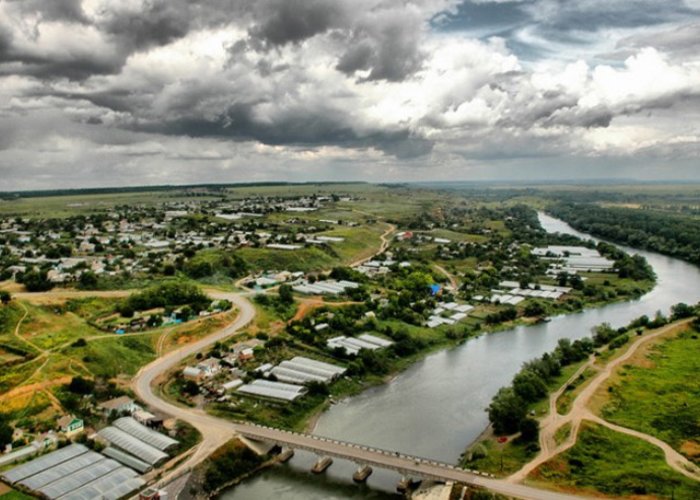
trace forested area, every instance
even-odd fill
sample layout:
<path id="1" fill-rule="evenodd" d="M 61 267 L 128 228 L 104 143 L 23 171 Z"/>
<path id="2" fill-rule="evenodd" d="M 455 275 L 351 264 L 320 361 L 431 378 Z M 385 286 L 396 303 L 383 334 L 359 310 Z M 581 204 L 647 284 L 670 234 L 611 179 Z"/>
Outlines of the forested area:
<path id="1" fill-rule="evenodd" d="M 629 208 L 606 208 L 591 204 L 558 203 L 547 208 L 549 213 L 565 221 L 577 230 L 633 247 L 654 251 L 686 260 L 692 263 L 700 265 L 700 222 L 696 217 Z"/>

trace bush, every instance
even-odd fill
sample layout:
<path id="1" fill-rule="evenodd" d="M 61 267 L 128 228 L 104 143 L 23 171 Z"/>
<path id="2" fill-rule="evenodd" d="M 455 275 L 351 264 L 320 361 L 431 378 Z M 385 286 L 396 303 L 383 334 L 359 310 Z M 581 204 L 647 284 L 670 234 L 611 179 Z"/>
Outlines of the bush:
<path id="1" fill-rule="evenodd" d="M 95 388 L 95 384 L 94 381 L 78 376 L 73 377 L 68 387 L 69 391 L 75 394 L 87 395 L 93 393 Z"/>
<path id="2" fill-rule="evenodd" d="M 539 437 L 539 424 L 537 420 L 528 417 L 521 420 L 520 425 L 521 439 L 526 442 L 534 442 L 538 441 Z"/>

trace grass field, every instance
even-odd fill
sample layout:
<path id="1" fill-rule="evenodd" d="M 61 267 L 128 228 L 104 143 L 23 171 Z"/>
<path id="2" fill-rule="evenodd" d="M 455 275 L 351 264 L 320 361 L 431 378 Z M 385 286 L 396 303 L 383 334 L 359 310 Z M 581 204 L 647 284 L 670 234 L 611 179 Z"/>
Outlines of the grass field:
<path id="1" fill-rule="evenodd" d="M 296 250 L 279 250 L 263 248 L 243 248 L 235 252 L 245 260 L 252 269 L 261 270 L 273 270 L 306 271 L 320 270 L 327 269 L 336 265 L 341 261 L 337 258 L 332 256 L 318 248 L 303 248 Z"/>
<path id="2" fill-rule="evenodd" d="M 687 330 L 676 337 L 664 341 L 652 348 L 646 357 L 631 365 L 625 366 L 608 390 L 609 402 L 602 408 L 602 416 L 612 422 L 650 434 L 666 442 L 695 462 L 700 464 L 700 359 L 700 334 Z"/>
<path id="3" fill-rule="evenodd" d="M 151 191 L 122 193 L 76 194 L 64 196 L 31 197 L 0 201 L 0 216 L 20 215 L 31 217 L 44 217 L 48 216 L 58 218 L 81 214 L 91 214 L 108 210 L 118 205 L 137 205 L 152 206 L 161 204 L 165 202 L 179 202 L 190 201 L 192 198 L 186 196 L 184 190 L 174 189 L 170 191 Z M 197 200 L 206 200 L 206 197 L 198 197 Z"/>
<path id="4" fill-rule="evenodd" d="M 509 441 L 505 443 L 499 443 L 496 439 L 490 438 L 483 440 L 476 444 L 466 453 L 462 465 L 467 468 L 483 471 L 486 471 L 498 476 L 507 476 L 519 470 L 525 464 L 531 460 L 536 456 L 538 449 L 537 445 L 525 443 L 517 439 Z"/>
<path id="5" fill-rule="evenodd" d="M 663 453 L 658 448 L 639 439 L 615 432 L 594 424 L 584 423 L 581 428 L 577 444 L 572 448 L 539 467 L 529 478 L 537 482 L 545 481 L 549 484 L 555 483 L 560 489 L 567 491 L 578 491 L 585 494 L 600 492 L 608 495 L 623 496 L 633 495 L 646 498 L 674 498 L 678 500 L 694 500 L 700 497 L 700 484 L 685 477 L 673 470 L 665 463 Z"/>

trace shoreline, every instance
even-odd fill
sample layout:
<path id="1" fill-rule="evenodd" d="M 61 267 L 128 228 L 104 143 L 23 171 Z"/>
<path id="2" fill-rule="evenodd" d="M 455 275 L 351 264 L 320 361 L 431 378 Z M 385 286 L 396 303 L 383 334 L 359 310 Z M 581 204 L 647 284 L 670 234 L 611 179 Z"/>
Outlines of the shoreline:
<path id="1" fill-rule="evenodd" d="M 451 340 L 431 346 L 417 353 L 411 357 L 399 359 L 410 360 L 405 366 L 401 366 L 396 370 L 389 373 L 377 381 L 369 383 L 358 391 L 350 393 L 337 400 L 336 404 L 359 395 L 366 391 L 392 382 L 418 362 L 437 352 L 450 349 L 457 348 L 467 343 L 472 339 L 476 339 L 482 336 L 505 332 L 520 327 L 536 326 L 540 324 L 539 318 L 519 318 L 515 320 L 482 329 L 473 335 L 457 340 Z M 605 303 L 592 303 L 574 311 L 562 312 L 551 317 L 552 320 L 562 317 L 576 314 L 595 309 L 600 309 L 612 305 L 636 301 L 656 288 L 658 282 L 654 280 L 651 287 L 638 296 L 628 299 L 613 300 Z M 334 406 L 327 400 L 324 405 L 306 419 L 300 427 L 307 433 L 314 433 L 320 420 L 325 412 Z M 465 445 L 463 452 L 457 463 L 461 462 L 461 457 L 472 447 L 482 441 L 492 431 L 489 423 L 477 437 Z"/>

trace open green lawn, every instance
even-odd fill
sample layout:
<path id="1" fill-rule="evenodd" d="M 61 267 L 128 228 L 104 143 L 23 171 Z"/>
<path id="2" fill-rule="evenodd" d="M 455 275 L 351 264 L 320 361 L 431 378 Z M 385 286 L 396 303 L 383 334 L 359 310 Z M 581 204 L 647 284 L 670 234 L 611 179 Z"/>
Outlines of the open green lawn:
<path id="1" fill-rule="evenodd" d="M 525 464 L 534 458 L 537 454 L 538 448 L 536 443 L 525 443 L 517 439 L 504 443 L 498 443 L 495 439 L 491 438 L 480 441 L 467 451 L 461 464 L 465 468 L 488 472 L 498 476 L 507 476 L 519 470 Z"/>
<path id="2" fill-rule="evenodd" d="M 343 264 L 349 264 L 358 259 L 371 256 L 379 250 L 381 243 L 380 236 L 386 229 L 384 225 L 374 225 L 375 226 L 343 227 L 339 227 L 332 230 L 321 233 L 313 236 L 324 236 L 341 237 L 345 239 L 343 242 L 333 242 L 329 243 L 330 247 L 337 253 Z"/>
<path id="3" fill-rule="evenodd" d="M 700 484 L 683 476 L 669 467 L 664 460 L 663 452 L 656 447 L 636 438 L 615 432 L 594 424 L 584 423 L 580 430 L 577 445 L 541 466 L 529 477 L 534 480 L 552 483 L 569 492 L 572 488 L 589 494 L 595 491 L 614 496 L 641 495 L 682 500 L 695 500 L 700 497 Z"/>
<path id="4" fill-rule="evenodd" d="M 15 490 L 10 491 L 5 493 L 0 493 L 0 500 L 33 500 L 34 497 L 32 497 L 23 493 L 19 492 Z"/>
<path id="5" fill-rule="evenodd" d="M 114 377 L 120 374 L 133 375 L 144 365 L 156 358 L 154 344 L 157 336 L 149 335 L 120 337 L 116 336 L 93 340 L 82 347 L 68 347 L 64 353 L 69 354 L 83 362 L 94 376 Z"/>
<path id="6" fill-rule="evenodd" d="M 668 443 L 696 462 L 700 462 L 700 335 L 692 330 L 660 343 L 652 350 L 643 366 L 626 366 L 621 372 L 620 382 L 611 388 L 610 401 L 602 410 L 603 417 L 620 425 L 638 430 L 657 437 Z"/>
<path id="7" fill-rule="evenodd" d="M 332 256 L 318 248 L 303 248 L 296 250 L 281 250 L 262 248 L 243 248 L 235 252 L 248 263 L 251 269 L 256 270 L 278 270 L 301 271 L 324 270 L 332 267 L 341 261 L 337 258 Z"/>
<path id="8" fill-rule="evenodd" d="M 24 304 L 30 313 L 20 327 L 20 334 L 42 349 L 52 349 L 56 347 L 71 343 L 79 338 L 87 337 L 104 333 L 89 324 L 77 314 L 66 310 L 61 306 L 43 306 L 27 303 Z"/>
<path id="9" fill-rule="evenodd" d="M 183 190 L 173 189 L 174 190 L 162 191 L 122 192 L 91 194 L 74 194 L 62 196 L 31 197 L 0 201 L 0 215 L 19 215 L 33 217 L 51 217 L 58 218 L 81 214 L 92 214 L 105 211 L 117 205 L 142 205 L 153 206 L 168 202 L 179 202 L 192 200 L 186 197 Z M 203 201 L 215 197 L 198 197 L 197 200 Z"/>

